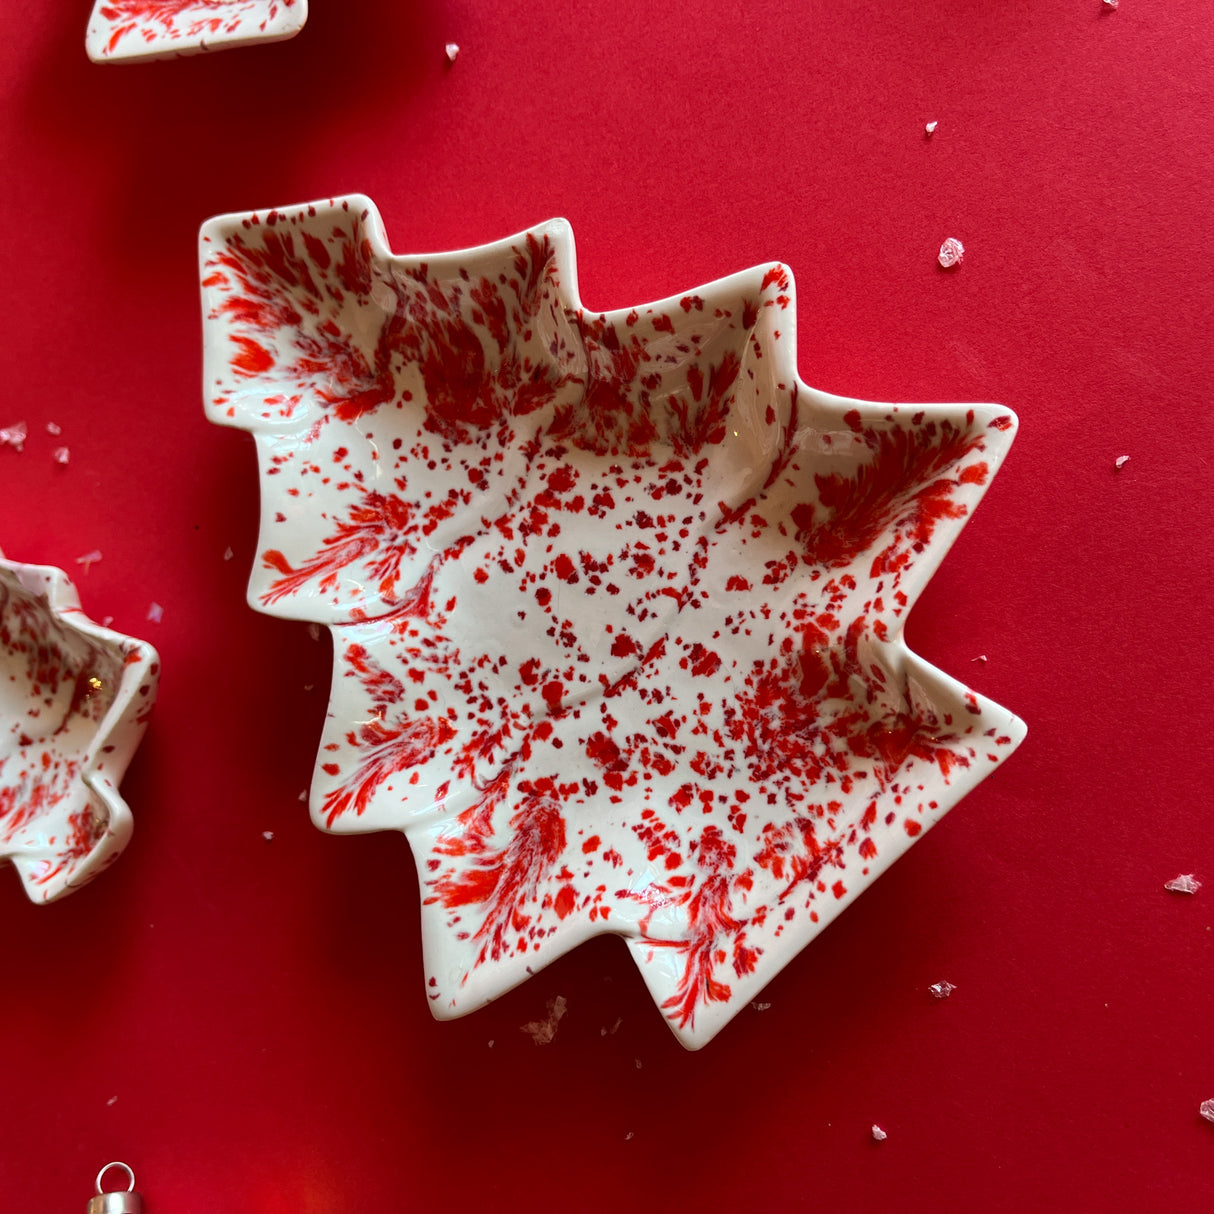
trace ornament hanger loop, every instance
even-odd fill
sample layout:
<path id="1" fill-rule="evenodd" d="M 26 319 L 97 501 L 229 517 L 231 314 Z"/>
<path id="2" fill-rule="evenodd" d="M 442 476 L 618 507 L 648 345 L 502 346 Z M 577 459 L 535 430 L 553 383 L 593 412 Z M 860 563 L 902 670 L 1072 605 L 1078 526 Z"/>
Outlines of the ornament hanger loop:
<path id="1" fill-rule="evenodd" d="M 103 1194 L 102 1181 L 107 1172 L 115 1168 L 123 1170 L 130 1180 L 126 1192 L 133 1192 L 135 1187 L 135 1179 L 133 1171 L 125 1162 L 115 1161 L 105 1165 L 98 1173 L 95 1184 L 97 1194 Z"/>

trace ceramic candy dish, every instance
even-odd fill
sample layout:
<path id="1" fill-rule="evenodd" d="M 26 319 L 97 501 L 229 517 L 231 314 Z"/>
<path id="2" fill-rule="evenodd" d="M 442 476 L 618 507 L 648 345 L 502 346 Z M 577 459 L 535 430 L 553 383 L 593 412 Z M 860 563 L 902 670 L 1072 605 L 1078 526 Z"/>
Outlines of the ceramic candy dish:
<path id="1" fill-rule="evenodd" d="M 558 220 L 484 248 L 427 257 L 393 257 L 371 201 L 357 196 L 290 210 L 216 218 L 201 234 L 207 409 L 211 420 L 255 435 L 262 489 L 259 551 L 249 602 L 269 614 L 321 622 L 333 631 L 336 672 L 310 800 L 316 823 L 333 832 L 403 829 L 414 850 L 421 881 L 427 995 L 440 1018 L 472 1011 L 595 933 L 622 934 L 655 999 L 685 1046 L 702 1046 L 863 889 L 1017 746 L 1025 729 L 1014 716 L 911 655 L 901 637 L 906 614 L 1008 451 L 1016 419 L 1000 406 L 895 406 L 842 399 L 809 389 L 796 376 L 792 277 L 782 265 L 757 268 L 653 305 L 597 315 L 579 305 L 571 230 Z"/>
<path id="2" fill-rule="evenodd" d="M 160 661 L 152 647 L 94 624 L 81 611 L 75 590 L 65 574 L 55 568 L 16 564 L 0 558 L 0 860 L 11 860 L 31 900 L 46 903 L 82 886 L 115 861 L 131 836 L 131 813 L 116 789 L 143 733 L 155 699 Z"/>
<path id="3" fill-rule="evenodd" d="M 205 51 L 287 39 L 297 34 L 306 22 L 308 0 L 96 0 L 86 34 L 86 51 L 93 62 L 131 61 L 180 57 Z"/>

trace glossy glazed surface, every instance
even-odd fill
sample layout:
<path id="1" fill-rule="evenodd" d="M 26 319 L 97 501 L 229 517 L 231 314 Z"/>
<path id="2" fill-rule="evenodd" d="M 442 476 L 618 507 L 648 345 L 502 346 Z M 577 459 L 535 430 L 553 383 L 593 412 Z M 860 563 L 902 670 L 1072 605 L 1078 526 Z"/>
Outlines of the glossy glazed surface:
<path id="1" fill-rule="evenodd" d="M 59 569 L 0 561 L 0 860 L 12 861 L 31 900 L 47 903 L 86 884 L 117 859 L 132 833 L 131 813 L 116 789 L 145 728 L 155 700 L 160 663 L 151 646 L 100 627 L 82 615 L 74 587 Z"/>
<path id="2" fill-rule="evenodd" d="M 220 217 L 202 229 L 208 415 L 256 435 L 262 482 L 261 540 L 249 600 L 260 611 L 327 624 L 334 633 L 335 675 L 310 801 L 318 825 L 339 832 L 401 828 L 410 839 L 421 879 L 428 999 L 440 1018 L 472 1011 L 593 934 L 624 935 L 654 999 L 685 1046 L 702 1046 L 845 906 L 1022 740 L 1021 722 L 913 656 L 900 638 L 906 613 L 1003 459 L 1016 423 L 1000 406 L 893 406 L 837 398 L 809 389 L 795 374 L 793 281 L 783 265 L 760 267 L 653 305 L 596 315 L 580 307 L 569 226 L 557 220 L 495 245 L 431 257 L 392 257 L 372 203 L 353 197 L 287 211 Z"/>
<path id="3" fill-rule="evenodd" d="M 172 58 L 213 50 L 288 39 L 298 33 L 306 21 L 308 0 L 96 0 L 87 30 L 86 51 L 94 62 L 128 61 Z"/>

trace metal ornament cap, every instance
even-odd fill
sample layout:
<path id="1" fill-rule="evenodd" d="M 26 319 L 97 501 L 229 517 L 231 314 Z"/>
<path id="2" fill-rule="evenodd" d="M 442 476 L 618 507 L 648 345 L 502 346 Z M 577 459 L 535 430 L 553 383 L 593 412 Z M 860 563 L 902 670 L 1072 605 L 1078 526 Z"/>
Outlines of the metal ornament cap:
<path id="1" fill-rule="evenodd" d="M 87 1214 L 144 1214 L 144 1207 L 141 1195 L 135 1191 L 133 1170 L 123 1162 L 114 1162 L 106 1165 L 98 1174 L 96 1181 L 97 1195 L 90 1199 L 87 1209 Z M 102 1192 L 102 1181 L 107 1172 L 116 1168 L 125 1172 L 129 1180 L 128 1188 L 124 1191 Z"/>

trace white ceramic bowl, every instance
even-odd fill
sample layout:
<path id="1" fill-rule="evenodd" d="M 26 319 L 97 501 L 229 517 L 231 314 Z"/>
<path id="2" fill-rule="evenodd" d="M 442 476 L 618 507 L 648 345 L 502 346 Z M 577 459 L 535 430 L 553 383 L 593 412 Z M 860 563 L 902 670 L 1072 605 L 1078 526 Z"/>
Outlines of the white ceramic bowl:
<path id="1" fill-rule="evenodd" d="M 90 59 L 99 63 L 175 58 L 207 51 L 289 39 L 301 30 L 307 19 L 308 0 L 95 0 L 86 35 L 86 50 Z"/>
<path id="2" fill-rule="evenodd" d="M 796 376 L 793 281 L 783 265 L 762 266 L 655 304 L 606 314 L 586 313 L 577 296 L 572 232 L 559 220 L 483 248 L 431 256 L 393 257 L 372 202 L 355 196 L 286 210 L 216 217 L 201 230 L 206 408 L 211 420 L 254 434 L 262 487 L 259 555 L 248 597 L 259 611 L 326 624 L 334 634 L 335 676 L 310 799 L 315 822 L 333 832 L 403 829 L 421 874 L 427 995 L 440 1018 L 474 1010 L 593 934 L 622 934 L 655 999 L 685 1046 L 701 1046 L 858 894 L 1019 744 L 1025 727 L 1008 712 L 910 654 L 901 636 L 906 615 L 1004 457 L 1016 427 L 1012 413 L 995 405 L 894 406 L 843 399 L 810 389 Z"/>
<path id="3" fill-rule="evenodd" d="M 160 661 L 153 647 L 95 624 L 82 613 L 74 587 L 62 571 L 49 567 L 17 564 L 0 558 L 0 860 L 11 860 L 31 900 L 47 903 L 86 884 L 118 858 L 132 832 L 131 812 L 116 789 L 143 734 L 156 697 Z"/>

